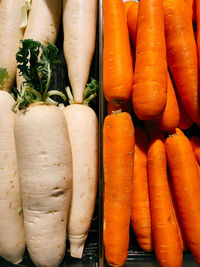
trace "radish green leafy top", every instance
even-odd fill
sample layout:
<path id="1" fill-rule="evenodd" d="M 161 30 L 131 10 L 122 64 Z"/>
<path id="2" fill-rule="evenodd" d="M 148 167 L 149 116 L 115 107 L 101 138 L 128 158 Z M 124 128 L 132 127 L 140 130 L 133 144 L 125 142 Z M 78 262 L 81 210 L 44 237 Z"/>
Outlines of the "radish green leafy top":
<path id="1" fill-rule="evenodd" d="M 17 95 L 17 99 L 13 107 L 13 111 L 17 106 L 19 109 L 28 107 L 31 103 L 40 102 L 45 102 L 49 104 L 59 104 L 49 97 L 53 95 L 58 95 L 62 97 L 66 102 L 66 96 L 61 92 L 56 90 L 48 91 L 51 79 L 52 70 L 56 68 L 56 65 L 61 62 L 57 59 L 58 49 L 52 43 L 48 42 L 46 46 L 37 41 L 30 39 L 21 40 L 22 46 L 19 50 L 16 55 L 16 59 L 18 63 L 17 68 L 20 70 L 19 75 L 22 76 L 26 80 L 20 85 L 20 90 L 14 89 Z"/>
<path id="2" fill-rule="evenodd" d="M 2 68 L 1 66 L 0 71 L 0 90 L 2 90 L 4 85 L 7 80 L 9 76 L 8 72 L 6 68 Z"/>
<path id="3" fill-rule="evenodd" d="M 87 84 L 87 85 L 84 91 L 83 100 L 83 104 L 88 105 L 90 104 L 93 99 L 97 96 L 97 92 L 99 89 L 99 84 L 95 79 L 91 78 L 91 82 Z M 74 103 L 74 99 L 69 87 L 68 88 L 67 86 L 66 91 L 69 101 L 69 103 L 72 104 Z"/>

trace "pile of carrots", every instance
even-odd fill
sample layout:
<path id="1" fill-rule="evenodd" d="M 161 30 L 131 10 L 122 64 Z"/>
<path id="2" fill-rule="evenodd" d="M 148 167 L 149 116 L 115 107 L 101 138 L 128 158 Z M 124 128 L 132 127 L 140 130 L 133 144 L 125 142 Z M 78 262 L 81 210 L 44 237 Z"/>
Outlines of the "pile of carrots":
<path id="1" fill-rule="evenodd" d="M 183 251 L 189 249 L 194 257 L 195 261 L 200 265 L 200 137 L 199 133 L 200 109 L 200 0 L 140 0 L 139 3 L 133 0 L 103 0 L 104 33 L 103 82 L 104 95 L 107 101 L 107 115 L 104 122 L 103 135 L 104 196 L 104 243 L 106 260 L 110 266 L 123 266 L 127 260 L 130 233 L 129 228 L 131 224 L 138 243 L 142 250 L 147 252 L 154 251 L 160 266 L 181 267 L 183 260 Z"/>

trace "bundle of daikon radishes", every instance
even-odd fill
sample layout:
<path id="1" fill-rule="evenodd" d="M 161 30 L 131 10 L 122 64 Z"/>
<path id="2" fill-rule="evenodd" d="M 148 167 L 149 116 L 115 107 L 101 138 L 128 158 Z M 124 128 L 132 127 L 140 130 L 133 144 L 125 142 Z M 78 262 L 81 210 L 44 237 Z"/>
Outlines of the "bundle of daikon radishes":
<path id="1" fill-rule="evenodd" d="M 198 127 L 200 120 L 200 0 L 142 0 L 138 2 L 131 0 L 103 0 L 103 37 L 104 41 L 103 60 L 103 84 L 104 94 L 107 101 L 107 115 L 104 122 L 103 135 L 104 196 L 104 243 L 106 260 L 110 266 L 123 266 L 127 260 L 128 250 L 133 246 L 129 242 L 130 235 L 134 234 L 129 229 L 130 223 L 141 250 L 147 252 L 154 251 L 158 262 L 161 267 L 181 267 L 183 260 L 183 251 L 190 250 L 196 262 L 200 265 L 200 132 Z"/>
<path id="2" fill-rule="evenodd" d="M 97 95 L 98 83 L 94 78 L 89 84 L 90 69 L 95 47 L 97 15 L 97 0 L 82 1 L 78 0 L 1 0 L 0 4 L 1 26 L 0 45 L 0 127 L 1 131 L 0 142 L 1 151 L 0 164 L 0 256 L 10 262 L 16 264 L 22 261 L 26 245 L 33 263 L 37 266 L 43 266 L 54 267 L 59 266 L 65 254 L 67 233 L 69 239 L 71 257 L 82 258 L 84 246 L 92 219 L 95 206 L 98 181 L 98 121 L 96 113 L 89 106 L 90 101 Z M 63 48 L 68 71 L 69 84 L 65 94 L 56 87 L 49 91 L 52 73 L 59 63 L 58 56 L 58 50 L 55 44 L 60 26 L 61 18 L 63 23 Z M 66 93 L 71 103 L 66 106 L 59 104 L 67 100 Z M 55 95 L 59 98 L 59 102 L 51 97 Z M 16 86 L 12 86 L 16 80 Z"/>

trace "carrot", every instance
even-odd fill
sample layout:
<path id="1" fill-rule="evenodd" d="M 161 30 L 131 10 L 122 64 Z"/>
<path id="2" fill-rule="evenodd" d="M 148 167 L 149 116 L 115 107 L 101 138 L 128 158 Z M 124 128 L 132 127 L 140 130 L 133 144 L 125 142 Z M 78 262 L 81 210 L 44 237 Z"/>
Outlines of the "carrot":
<path id="1" fill-rule="evenodd" d="M 115 104 L 111 102 L 107 102 L 107 115 L 110 115 L 112 112 L 113 111 L 119 110 L 120 109 L 125 112 L 131 113 L 132 109 L 132 104 L 130 101 L 126 103 L 121 103 L 118 105 L 113 105 Z"/>
<path id="2" fill-rule="evenodd" d="M 177 226 L 179 237 L 180 237 L 182 250 L 185 251 L 187 249 L 187 245 L 184 234 L 183 229 L 180 218 L 175 200 L 174 194 L 171 182 L 171 176 L 169 172 L 168 173 L 168 183 L 170 191 L 170 192 L 172 203 L 173 210 L 175 219 Z"/>
<path id="3" fill-rule="evenodd" d="M 134 158 L 134 128 L 131 117 L 128 113 L 124 112 L 106 116 L 103 129 L 103 154 L 104 176 L 105 180 L 104 187 L 104 236 L 105 256 L 107 261 L 110 266 L 124 266 L 127 257 L 129 244 L 129 229 L 131 213 L 132 191 L 133 162 Z"/>
<path id="4" fill-rule="evenodd" d="M 169 72 L 168 71 L 167 82 L 167 102 L 166 107 L 164 111 L 158 121 L 159 128 L 163 131 L 167 131 L 168 132 L 173 131 L 177 126 L 178 128 L 180 118 L 180 114 L 178 105 L 175 93 Z"/>
<path id="5" fill-rule="evenodd" d="M 150 200 L 152 221 L 152 226 L 154 245 L 155 253 L 160 266 L 173 266 L 171 267 L 181 266 L 183 257 L 181 243 L 176 222 L 168 183 L 166 157 L 165 153 L 164 136 L 156 132 L 155 138 L 150 142 L 148 150 L 147 159 L 148 172 L 149 184 Z"/>
<path id="6" fill-rule="evenodd" d="M 196 136 L 192 136 L 190 139 L 190 141 L 192 145 L 193 150 L 196 158 L 198 162 L 199 165 L 200 163 L 200 137 Z"/>
<path id="7" fill-rule="evenodd" d="M 183 129 L 181 130 L 186 130 L 190 128 L 192 126 L 193 122 L 191 118 L 189 116 L 183 105 L 179 96 L 177 92 L 176 95 L 179 108 L 180 116 L 179 124 L 179 128 Z"/>
<path id="8" fill-rule="evenodd" d="M 170 70 L 174 79 L 176 86 L 182 102 L 188 114 L 194 122 L 200 122 L 200 117 L 198 85 L 198 61 L 196 44 L 193 29 L 192 20 L 188 19 L 190 16 L 190 10 L 185 2 L 181 0 L 164 0 L 163 2 L 165 22 L 166 41 L 167 51 L 167 58 Z"/>
<path id="9" fill-rule="evenodd" d="M 196 20 L 196 4 L 195 0 L 185 0 L 185 1 L 190 8 L 191 12 L 190 10 L 191 13 L 193 22 Z"/>
<path id="10" fill-rule="evenodd" d="M 199 67 L 200 65 L 200 1 L 198 0 L 196 0 L 196 20 L 197 36 L 197 43 L 198 55 L 199 57 L 198 56 L 199 62 Z"/>
<path id="11" fill-rule="evenodd" d="M 166 50 L 164 28 L 164 20 L 162 4 L 162 0 L 141 0 L 139 6 L 138 12 L 137 29 L 136 54 L 135 68 L 133 89 L 132 96 L 133 107 L 137 117 L 143 120 L 151 120 L 159 117 L 165 109 L 167 97 L 167 73 Z"/>
<path id="12" fill-rule="evenodd" d="M 185 236 L 188 246 L 194 257 L 197 263 L 200 264 L 200 198 L 200 185 L 199 172 L 197 166 L 195 157 L 193 152 L 191 143 L 185 135 L 180 133 L 176 134 L 176 130 L 174 135 L 169 136 L 166 140 L 166 149 L 167 159 L 172 179 L 172 183 L 176 202 L 178 210 L 182 224 Z M 179 128 L 179 132 L 181 131 Z"/>
<path id="13" fill-rule="evenodd" d="M 133 184 L 132 205 L 131 224 L 135 234 L 138 242 L 143 251 L 151 251 L 153 246 L 152 236 L 150 207 L 148 187 L 147 166 L 147 153 L 148 141 L 145 132 L 140 127 L 135 127 L 135 148 L 134 161 Z"/>
<path id="14" fill-rule="evenodd" d="M 136 38 L 137 24 L 138 8 L 138 2 L 134 1 L 133 2 L 133 3 L 128 10 L 127 15 L 127 20 L 128 28 L 131 38 L 133 42 L 134 47 L 136 47 Z"/>
<path id="15" fill-rule="evenodd" d="M 119 102 L 128 101 L 131 97 L 133 78 L 133 71 L 131 53 L 128 29 L 125 16 L 123 4 L 122 0 L 103 0 L 103 7 L 104 25 L 103 29 L 104 37 L 103 69 L 103 87 L 105 96 L 108 102 Z"/>
<path id="16" fill-rule="evenodd" d="M 127 14 L 130 7 L 135 3 L 137 2 L 134 0 L 123 0 L 123 3 L 125 15 L 125 16 L 127 20 Z"/>

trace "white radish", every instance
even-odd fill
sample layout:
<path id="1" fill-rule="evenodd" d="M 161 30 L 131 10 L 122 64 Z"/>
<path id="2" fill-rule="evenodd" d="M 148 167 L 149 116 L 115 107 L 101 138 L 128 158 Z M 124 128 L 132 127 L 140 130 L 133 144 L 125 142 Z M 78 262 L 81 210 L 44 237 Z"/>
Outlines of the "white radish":
<path id="1" fill-rule="evenodd" d="M 53 44 L 49 43 L 45 46 L 38 42 L 28 39 L 22 40 L 22 46 L 15 57 L 19 62 L 18 67 L 21 73 L 29 84 L 22 84 L 19 91 L 16 90 L 18 97 L 13 109 L 18 106 L 20 110 L 16 116 L 14 128 L 19 174 L 19 178 L 21 191 L 23 208 L 25 233 L 28 251 L 33 262 L 36 266 L 45 267 L 55 267 L 60 265 L 65 253 L 68 209 L 71 198 L 72 180 L 72 156 L 67 124 L 63 112 L 56 105 L 46 104 L 49 103 L 57 104 L 49 97 L 56 94 L 62 96 L 65 101 L 66 97 L 60 92 L 53 90 L 48 92 L 51 77 L 52 69 L 56 67 L 58 50 Z"/>
<path id="2" fill-rule="evenodd" d="M 55 43 L 57 38 L 61 17 L 61 12 L 62 4 L 61 6 L 62 1 L 60 0 L 32 0 L 31 9 L 28 16 L 28 23 L 24 33 L 24 38 L 22 39 L 33 39 L 37 41 L 39 41 L 45 45 L 48 41 L 52 43 Z"/>
<path id="3" fill-rule="evenodd" d="M 36 266 L 59 266 L 65 253 L 67 216 L 68 208 L 71 196 L 72 176 L 72 164 L 71 149 L 69 141 L 67 125 L 63 113 L 57 106 L 41 104 L 30 106 L 24 111 L 20 112 L 17 116 L 15 122 L 15 135 L 18 161 L 20 184 L 23 206 L 25 232 L 27 243 L 27 247 L 31 258 Z"/>
<path id="4" fill-rule="evenodd" d="M 68 75 L 69 79 L 72 89 L 75 103 L 83 103 L 83 96 L 85 87 L 88 80 L 92 58 L 94 53 L 95 46 L 96 32 L 97 10 L 97 0 L 63 0 L 63 19 L 64 41 L 64 54 L 67 65 L 68 71 Z"/>
<path id="5" fill-rule="evenodd" d="M 18 176 L 15 144 L 14 135 L 14 124 L 15 114 L 11 110 L 14 103 L 14 99 L 12 97 L 9 93 L 4 91 L 0 91 L 0 160 L 0 256 L 13 264 L 17 264 L 23 260 L 23 255 L 26 247 L 24 231 L 23 218 L 23 214 L 19 211 L 22 205 L 21 200 Z"/>
<path id="6" fill-rule="evenodd" d="M 45 45 L 48 41 L 52 43 L 55 43 L 57 38 L 60 24 L 61 17 L 62 1 L 60 0 L 32 0 L 31 8 L 29 13 L 28 16 L 28 22 L 25 30 L 23 39 L 32 39 L 40 42 Z M 17 87 L 19 88 L 23 80 L 23 79 L 19 74 L 17 70 Z"/>
<path id="7" fill-rule="evenodd" d="M 98 122 L 96 114 L 91 108 L 86 105 L 80 104 L 71 104 L 63 110 L 67 122 L 72 150 L 73 168 L 73 174 L 72 197 L 69 213 L 68 222 L 68 232 L 70 244 L 70 252 L 72 257 L 78 258 L 82 258 L 84 246 L 88 233 L 92 219 L 95 205 L 98 181 Z"/>
<path id="8" fill-rule="evenodd" d="M 20 44 L 20 41 L 23 37 L 23 31 L 20 27 L 21 19 L 21 9 L 24 4 L 24 0 L 1 0 L 0 3 L 0 63 L 2 67 L 7 68 L 9 75 L 8 79 L 4 86 L 3 90 L 10 92 L 16 76 L 16 62 L 15 55 L 17 51 Z"/>

